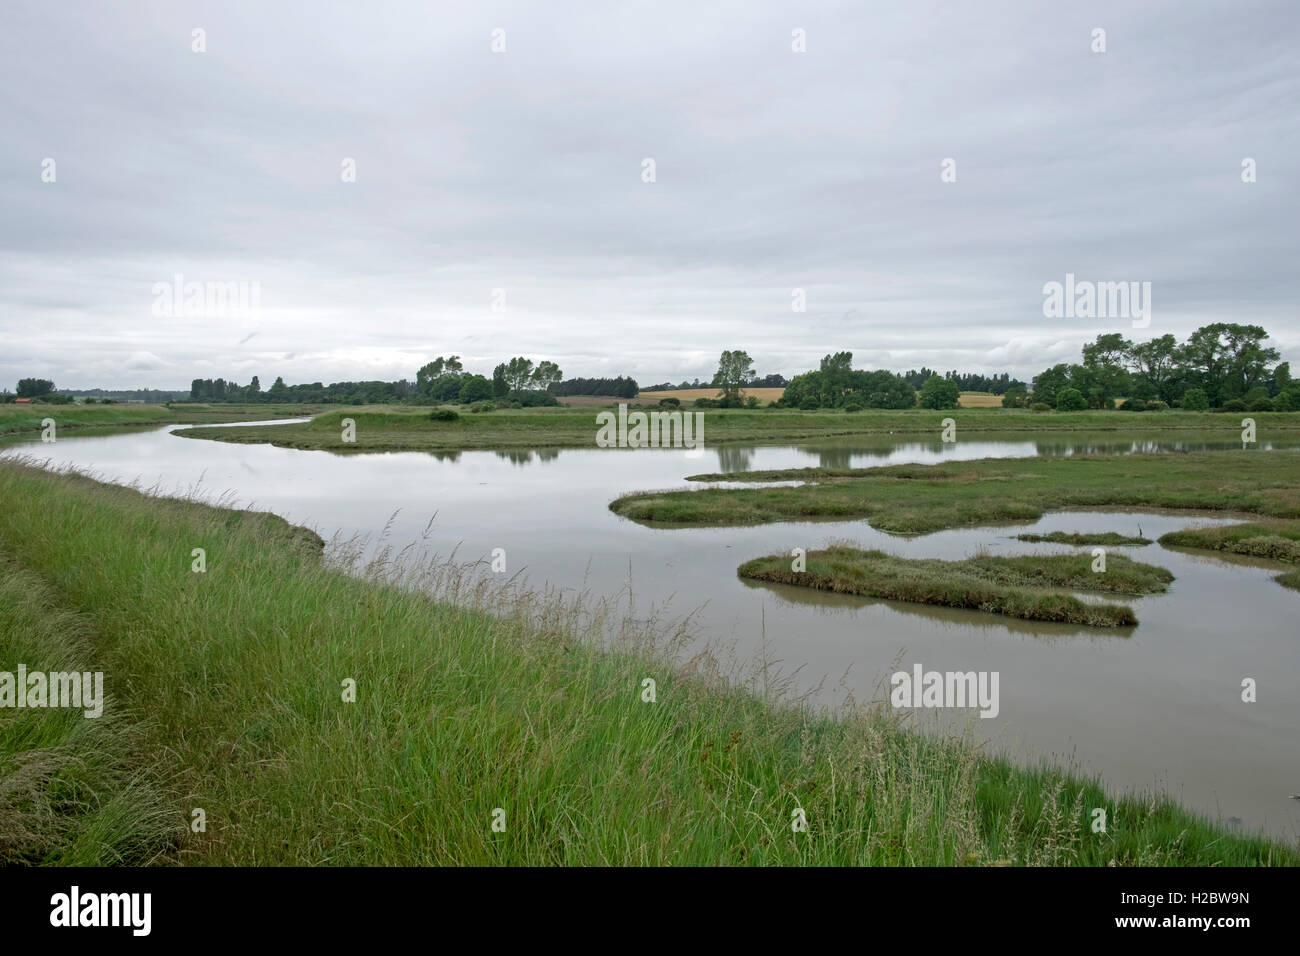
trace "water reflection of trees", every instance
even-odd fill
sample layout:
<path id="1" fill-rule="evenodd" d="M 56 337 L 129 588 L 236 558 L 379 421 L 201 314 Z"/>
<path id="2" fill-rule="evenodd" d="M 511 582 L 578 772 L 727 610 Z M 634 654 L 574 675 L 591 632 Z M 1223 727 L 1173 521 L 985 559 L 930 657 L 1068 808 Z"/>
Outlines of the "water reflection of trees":
<path id="1" fill-rule="evenodd" d="M 742 472 L 750 470 L 755 452 L 755 448 L 739 446 L 717 446 L 715 450 L 718 460 L 718 473 Z"/>
<path id="2" fill-rule="evenodd" d="M 523 466 L 533 462 L 546 463 L 557 460 L 561 452 L 560 448 L 544 448 L 542 449 L 503 449 L 493 451 L 496 456 L 517 466 Z"/>

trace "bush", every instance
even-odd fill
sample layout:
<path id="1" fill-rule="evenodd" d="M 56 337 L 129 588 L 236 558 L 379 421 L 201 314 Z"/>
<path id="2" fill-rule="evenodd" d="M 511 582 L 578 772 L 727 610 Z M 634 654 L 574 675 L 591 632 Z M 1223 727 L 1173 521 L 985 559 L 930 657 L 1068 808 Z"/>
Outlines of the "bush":
<path id="1" fill-rule="evenodd" d="M 673 397 L 667 397 L 659 400 L 658 405 L 661 407 L 680 408 L 681 404 L 680 399 Z"/>
<path id="2" fill-rule="evenodd" d="M 1088 409 L 1088 403 L 1084 396 L 1076 389 L 1068 387 L 1057 392 L 1056 409 L 1060 411 L 1079 411 Z"/>
<path id="3" fill-rule="evenodd" d="M 446 422 L 457 421 L 460 417 L 456 411 L 449 409 L 437 408 L 430 412 L 429 418 L 433 421 Z"/>
<path id="4" fill-rule="evenodd" d="M 1249 406 L 1249 410 L 1253 412 L 1270 412 L 1274 410 L 1274 404 L 1272 400 L 1267 397 L 1259 397 L 1252 402 Z"/>
<path id="5" fill-rule="evenodd" d="M 744 407 L 751 409 L 759 408 L 760 404 L 760 400 L 755 396 L 746 396 L 744 403 Z"/>
<path id="6" fill-rule="evenodd" d="M 1146 401 L 1146 409 L 1149 411 L 1164 411 L 1169 409 L 1169 404 L 1163 401 L 1156 399 Z"/>
<path id="7" fill-rule="evenodd" d="M 820 403 L 815 398 L 807 397 L 800 402 L 798 407 L 802 410 L 814 411 L 820 409 Z"/>
<path id="8" fill-rule="evenodd" d="M 717 408 L 721 407 L 721 403 L 717 399 L 703 398 L 699 398 L 694 401 L 693 406 L 696 408 Z"/>
<path id="9" fill-rule="evenodd" d="M 1137 412 L 1146 411 L 1148 407 L 1146 402 L 1141 399 L 1135 398 L 1125 400 L 1119 407 L 1119 410 L 1126 411 L 1135 411 Z"/>
<path id="10" fill-rule="evenodd" d="M 857 403 L 849 403 L 844 408 L 845 413 L 855 413 L 863 410 L 863 406 Z"/>
<path id="11" fill-rule="evenodd" d="M 1289 389 L 1280 393 L 1274 400 L 1274 411 L 1296 411 L 1300 410 L 1300 390 L 1293 389 Z"/>
<path id="12" fill-rule="evenodd" d="M 1051 411 L 1051 406 L 1042 402 L 1035 402 L 1030 405 L 1030 410 L 1033 412 L 1046 412 Z"/>
<path id="13" fill-rule="evenodd" d="M 1238 412 L 1245 411 L 1247 407 L 1244 401 L 1238 398 L 1234 398 L 1224 403 L 1222 407 L 1225 412 Z"/>
<path id="14" fill-rule="evenodd" d="M 477 413 L 490 412 L 495 410 L 497 406 L 492 401 L 484 401 L 473 404 L 469 409 L 471 413 Z"/>
<path id="15" fill-rule="evenodd" d="M 1183 394 L 1180 407 L 1185 410 L 1194 411 L 1206 411 L 1210 407 L 1207 394 L 1200 388 L 1194 387 L 1186 390 Z"/>

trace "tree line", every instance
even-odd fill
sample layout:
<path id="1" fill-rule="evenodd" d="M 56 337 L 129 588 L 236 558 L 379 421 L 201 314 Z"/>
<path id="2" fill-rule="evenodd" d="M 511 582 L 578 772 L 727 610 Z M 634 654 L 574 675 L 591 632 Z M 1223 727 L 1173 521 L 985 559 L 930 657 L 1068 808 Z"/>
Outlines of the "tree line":
<path id="1" fill-rule="evenodd" d="M 1060 363 L 1035 376 L 1031 387 L 1011 388 L 1004 395 L 1003 406 L 1039 405 L 1066 410 L 1115 407 L 1117 399 L 1124 398 L 1121 409 L 1140 410 L 1179 407 L 1191 410 L 1218 408 L 1235 411 L 1300 410 L 1300 386 L 1293 382 L 1288 363 L 1280 361 L 1280 351 L 1266 343 L 1270 335 L 1260 326 L 1215 322 L 1198 328 L 1181 344 L 1172 333 L 1141 343 L 1130 342 L 1120 333 L 1099 334 L 1094 341 L 1083 346 L 1081 363 Z"/>

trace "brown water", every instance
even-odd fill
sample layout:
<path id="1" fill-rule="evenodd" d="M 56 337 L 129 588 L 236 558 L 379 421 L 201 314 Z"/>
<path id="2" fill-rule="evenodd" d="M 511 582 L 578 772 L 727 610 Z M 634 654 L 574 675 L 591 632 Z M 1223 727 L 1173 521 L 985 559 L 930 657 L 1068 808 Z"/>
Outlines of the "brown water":
<path id="1" fill-rule="evenodd" d="M 687 487 L 688 473 L 814 466 L 843 467 L 990 457 L 1235 449 L 1244 454 L 1268 453 L 1270 446 L 1170 442 L 964 441 L 955 444 L 884 440 L 708 449 L 701 458 L 670 450 L 570 450 L 346 455 L 179 439 L 160 429 L 7 443 L 8 450 L 90 470 L 102 479 L 157 487 L 160 493 L 230 494 L 242 505 L 270 510 L 325 536 L 378 535 L 391 522 L 387 542 L 475 560 L 505 548 L 509 575 L 522 570 L 531 582 L 613 594 L 631 584 L 644 603 L 671 615 L 691 614 L 696 637 L 730 646 L 744 659 L 767 654 L 808 688 L 824 680 L 822 699 L 875 697 L 894 668 L 1000 672 L 1000 713 L 982 720 L 972 711 L 945 711 L 946 727 L 964 728 L 1022 763 L 1044 758 L 1100 775 L 1111 788 L 1161 789 L 1188 806 L 1225 821 L 1295 839 L 1300 820 L 1300 717 L 1300 595 L 1270 580 L 1278 569 L 1149 546 L 1109 550 L 1165 566 L 1178 577 L 1168 594 L 1132 600 L 1141 624 L 1119 632 L 1017 621 L 978 613 L 868 600 L 741 580 L 735 568 L 752 557 L 843 539 L 909 557 L 961 558 L 981 548 L 995 554 L 1058 553 L 1070 548 L 1014 541 L 1024 530 L 1113 531 L 1150 537 L 1213 518 L 1129 513 L 1054 513 L 1033 525 L 960 530 L 904 539 L 874 531 L 864 521 L 772 524 L 746 528 L 656 529 L 622 519 L 607 509 L 609 500 L 633 490 Z M 1258 680 L 1258 702 L 1241 702 L 1241 680 Z M 420 539 L 436 512 L 429 538 Z"/>

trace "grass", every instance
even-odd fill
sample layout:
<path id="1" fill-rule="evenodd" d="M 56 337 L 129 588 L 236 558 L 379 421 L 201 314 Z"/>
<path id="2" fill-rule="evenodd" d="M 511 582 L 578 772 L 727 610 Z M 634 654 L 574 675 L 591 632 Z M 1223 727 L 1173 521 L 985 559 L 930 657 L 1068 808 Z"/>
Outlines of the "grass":
<path id="1" fill-rule="evenodd" d="M 313 538 L 271 518 L 194 503 L 151 499 L 137 491 L 0 460 L 0 500 L 25 504 L 0 509 L 0 547 L 54 607 L 31 603 L 27 586 L 5 592 L 21 611 L 6 631 L 6 653 L 28 654 L 75 619 L 82 641 L 67 653 L 104 671 L 110 718 L 134 736 L 117 741 L 67 737 L 98 731 L 81 725 L 7 735 L 1 787 L 13 789 L 15 768 L 53 743 L 78 760 L 96 753 L 121 767 L 90 788 L 99 803 L 118 800 L 154 822 L 132 835 L 102 827 L 102 856 L 194 864 L 883 864 L 1246 865 L 1300 862 L 1298 847 L 1230 831 L 1152 795 L 1109 795 L 1095 782 L 1046 766 L 1015 767 L 965 742 L 909 732 L 876 705 L 849 705 L 835 715 L 812 711 L 761 675 L 740 687 L 704 652 L 682 667 L 673 633 L 637 624 L 642 609 L 515 591 L 442 563 L 397 572 L 391 556 L 361 566 L 342 548 L 323 561 Z M 42 842 L 3 859 L 59 862 L 81 824 L 44 827 Z M 1106 807 L 1111 824 L 1105 835 L 1090 832 L 1092 807 Z M 206 810 L 207 832 L 189 831 L 192 808 Z M 195 547 L 207 548 L 206 573 L 190 570 Z M 810 829 L 792 833 L 793 809 L 804 808 Z M 646 677 L 658 681 L 655 703 L 641 700 Z M 128 767 L 153 795 L 126 788 Z M 490 829 L 495 808 L 506 811 L 506 831 Z M 49 806 L 60 817 L 83 812 L 63 801 Z M 356 702 L 341 699 L 346 678 L 356 680 Z M 39 722 L 67 720 L 61 713 L 42 711 Z M 49 791 L 28 783 L 34 805 Z"/>
<path id="2" fill-rule="evenodd" d="M 693 481 L 806 481 L 800 486 L 633 493 L 609 504 L 616 513 L 638 521 L 698 525 L 730 525 L 800 519 L 867 519 L 873 528 L 894 533 L 927 533 L 948 528 L 1036 522 L 1046 511 L 1076 508 L 1111 507 L 1239 512 L 1286 518 L 1300 518 L 1300 451 L 1277 450 L 1268 452 L 1217 452 L 1171 455 L 1075 456 L 1065 458 L 995 459 L 857 469 L 810 468 L 691 476 Z"/>
<path id="3" fill-rule="evenodd" d="M 1056 531 L 1045 534 L 1027 533 L 1015 536 L 1017 540 L 1034 543 L 1057 543 L 1078 546 L 1143 546 L 1152 543 L 1151 539 L 1139 536 L 1128 536 L 1113 532 L 1081 533 L 1069 533 L 1061 531 Z"/>
<path id="4" fill-rule="evenodd" d="M 983 438 L 1025 440 L 1026 436 L 1071 432 L 1096 441 L 1177 439 L 1237 442 L 1240 438 L 1239 418 L 1203 413 L 1162 412 L 1158 418 L 1100 411 L 1037 415 L 1022 409 L 914 410 L 896 411 L 870 410 L 857 413 L 771 409 L 704 410 L 706 444 L 710 447 L 734 443 L 761 444 L 875 437 L 883 442 L 940 438 L 944 418 L 954 419 L 960 437 L 976 433 Z M 554 407 L 461 414 L 458 423 L 431 423 L 428 408 L 372 405 L 330 410 L 305 424 L 177 431 L 184 437 L 239 443 L 267 443 L 282 447 L 343 452 L 372 451 L 427 451 L 556 447 L 595 448 L 598 409 L 591 407 Z M 1300 415 L 1284 413 L 1256 414 L 1260 440 L 1285 439 L 1300 440 Z M 355 420 L 355 442 L 343 442 L 343 418 Z"/>
<path id="5" fill-rule="evenodd" d="M 1209 550 L 1256 557 L 1288 564 L 1300 564 L 1300 521 L 1268 521 L 1247 523 L 1217 527 L 1195 527 L 1165 534 L 1159 540 L 1162 545 Z M 1277 575 L 1274 580 L 1288 587 L 1300 589 L 1300 568 Z"/>
<path id="6" fill-rule="evenodd" d="M 41 405 L 0 404 L 0 435 L 42 431 L 42 420 L 49 418 L 55 421 L 57 431 L 95 427 L 113 427 L 167 424 L 204 424 L 306 416 L 318 412 L 322 406 L 272 405 L 235 405 L 177 404 L 172 406 L 136 404 L 97 405 Z"/>
<path id="7" fill-rule="evenodd" d="M 1163 568 L 1135 562 L 1118 555 L 1109 557 L 1105 572 L 1093 572 L 1091 555 L 1000 557 L 982 555 L 958 561 L 900 558 L 881 551 L 838 546 L 806 553 L 806 570 L 794 571 L 789 555 L 773 555 L 741 564 L 738 574 L 747 578 L 882 599 L 973 610 L 1024 619 L 1100 627 L 1128 627 L 1138 622 L 1130 606 L 1086 603 L 1057 589 L 1129 594 L 1146 594 L 1164 591 L 1174 576 Z"/>

